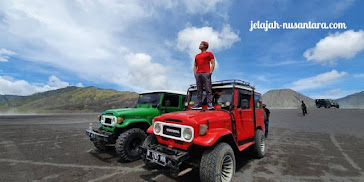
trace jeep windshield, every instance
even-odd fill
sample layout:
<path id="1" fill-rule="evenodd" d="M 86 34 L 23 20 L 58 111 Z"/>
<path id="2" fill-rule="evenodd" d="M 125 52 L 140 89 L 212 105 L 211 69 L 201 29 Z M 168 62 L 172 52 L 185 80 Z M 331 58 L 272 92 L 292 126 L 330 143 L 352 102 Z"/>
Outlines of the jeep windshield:
<path id="1" fill-rule="evenodd" d="M 161 95 L 161 93 L 150 93 L 146 94 L 141 94 L 139 97 L 137 104 L 150 104 L 154 105 L 159 104 L 160 99 Z"/>
<path id="2" fill-rule="evenodd" d="M 212 89 L 213 100 L 212 103 L 214 105 L 222 105 L 226 103 L 226 101 L 227 101 L 231 102 L 232 96 L 232 89 L 230 88 L 225 88 L 223 89 Z M 197 103 L 197 90 L 189 92 L 191 93 L 191 98 L 189 102 L 189 105 L 192 105 Z M 207 101 L 205 91 L 203 92 L 202 103 L 203 105 L 207 105 Z"/>

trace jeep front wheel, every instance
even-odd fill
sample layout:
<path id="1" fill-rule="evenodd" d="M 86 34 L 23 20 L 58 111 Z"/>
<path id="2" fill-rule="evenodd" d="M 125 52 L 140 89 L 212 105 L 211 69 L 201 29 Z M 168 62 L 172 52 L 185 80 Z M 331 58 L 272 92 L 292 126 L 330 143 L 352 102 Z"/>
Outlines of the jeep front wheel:
<path id="1" fill-rule="evenodd" d="M 99 141 L 93 141 L 94 146 L 100 151 L 103 152 L 111 150 L 111 147 L 105 145 L 105 142 Z"/>
<path id="2" fill-rule="evenodd" d="M 146 135 L 144 131 L 138 128 L 133 128 L 126 131 L 121 134 L 120 135 L 116 141 L 115 149 L 117 154 L 118 154 L 123 162 L 131 162 L 137 160 L 141 157 L 141 153 L 139 149 L 146 137 Z"/>
<path id="3" fill-rule="evenodd" d="M 254 156 L 255 157 L 259 159 L 264 157 L 265 153 L 266 146 L 265 141 L 265 137 L 263 131 L 259 129 L 258 128 L 255 132 L 255 143 L 252 147 L 252 151 Z"/>
<path id="4" fill-rule="evenodd" d="M 228 182 L 232 181 L 235 171 L 236 162 L 235 159 L 234 152 L 231 147 L 231 146 L 226 143 L 219 143 L 219 144 L 212 148 L 205 150 L 202 157 L 200 164 L 200 181 L 205 182 Z"/>

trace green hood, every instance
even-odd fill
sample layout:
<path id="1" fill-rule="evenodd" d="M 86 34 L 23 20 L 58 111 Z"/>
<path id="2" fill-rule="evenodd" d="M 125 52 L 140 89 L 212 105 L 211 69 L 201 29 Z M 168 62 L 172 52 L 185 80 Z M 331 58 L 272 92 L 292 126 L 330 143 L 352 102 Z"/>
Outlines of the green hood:
<path id="1" fill-rule="evenodd" d="M 107 110 L 102 113 L 102 115 L 109 114 L 111 114 L 118 117 L 124 117 L 124 118 L 128 116 L 143 116 L 158 115 L 159 112 L 157 108 L 124 108 L 122 109 L 113 109 Z"/>

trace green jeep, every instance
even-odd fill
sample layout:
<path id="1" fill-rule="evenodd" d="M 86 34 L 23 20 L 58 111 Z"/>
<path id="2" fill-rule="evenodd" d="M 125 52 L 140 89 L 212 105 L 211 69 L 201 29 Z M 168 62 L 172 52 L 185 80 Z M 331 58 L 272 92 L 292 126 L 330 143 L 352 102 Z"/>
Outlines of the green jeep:
<path id="1" fill-rule="evenodd" d="M 116 153 L 120 156 L 121 160 L 125 162 L 129 162 L 134 161 L 140 158 L 139 146 L 141 146 L 146 136 L 146 131 L 152 123 L 154 117 L 167 113 L 176 111 L 180 111 L 184 109 L 184 103 L 186 95 L 185 93 L 173 91 L 153 91 L 149 92 L 141 93 L 137 102 L 136 108 L 111 109 L 105 111 L 100 115 L 98 117 L 98 121 L 101 125 L 101 127 L 97 129 L 92 129 L 92 123 L 90 123 L 90 127 L 86 130 L 86 133 L 99 151 L 106 151 L 115 148 Z"/>

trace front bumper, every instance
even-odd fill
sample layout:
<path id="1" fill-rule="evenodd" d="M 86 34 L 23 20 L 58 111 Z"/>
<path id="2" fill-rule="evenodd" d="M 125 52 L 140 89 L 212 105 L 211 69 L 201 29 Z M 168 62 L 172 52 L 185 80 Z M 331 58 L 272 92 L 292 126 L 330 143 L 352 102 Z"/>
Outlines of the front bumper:
<path id="1" fill-rule="evenodd" d="M 162 166 L 170 168 L 175 171 L 179 171 L 181 166 L 183 162 L 189 159 L 189 152 L 187 151 L 182 150 L 174 148 L 172 149 L 160 144 L 153 144 L 155 145 L 150 145 L 146 147 L 141 146 L 140 149 L 142 152 L 142 156 L 143 160 L 147 160 L 151 162 L 151 163 L 155 163 Z"/>
<path id="2" fill-rule="evenodd" d="M 110 142 L 111 136 L 114 133 L 103 131 L 104 132 L 100 132 L 100 130 L 94 129 L 86 129 L 86 134 L 90 139 L 92 141 L 96 141 L 94 140 L 105 142 Z"/>

